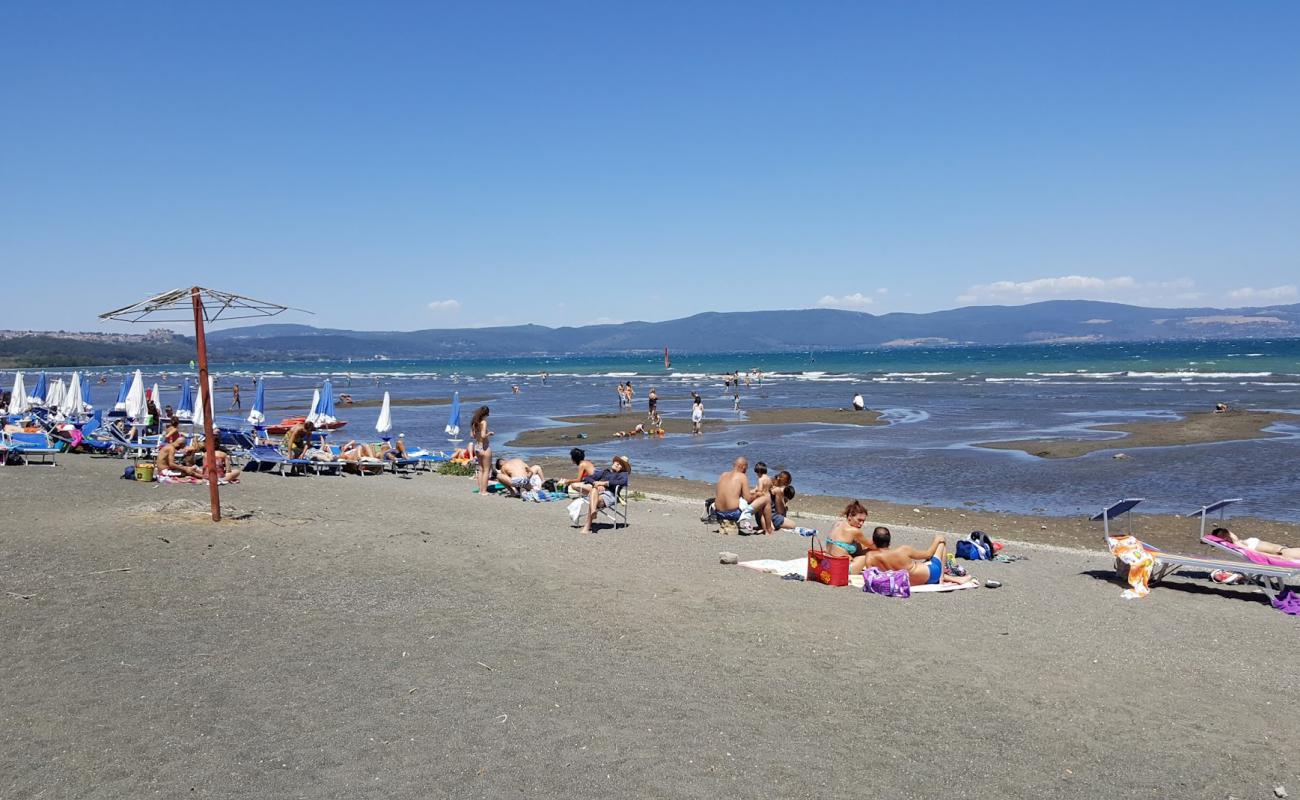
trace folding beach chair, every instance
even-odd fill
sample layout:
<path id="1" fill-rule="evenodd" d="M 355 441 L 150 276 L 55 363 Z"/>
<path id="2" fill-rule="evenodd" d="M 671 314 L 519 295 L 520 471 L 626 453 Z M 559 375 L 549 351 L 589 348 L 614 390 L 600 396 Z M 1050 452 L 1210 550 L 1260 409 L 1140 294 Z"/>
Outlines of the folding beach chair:
<path id="1" fill-rule="evenodd" d="M 616 530 L 621 526 L 628 527 L 628 514 L 630 506 L 629 497 L 629 488 L 625 486 L 616 488 L 614 492 L 615 502 L 611 505 L 598 508 L 597 513 L 597 519 L 606 519 L 613 523 Z M 582 504 L 579 519 L 585 517 L 589 511 L 589 500 L 585 494 L 581 499 Z"/>
<path id="2" fill-rule="evenodd" d="M 114 425 L 108 425 L 103 427 L 113 445 L 121 450 L 121 454 L 124 459 L 135 457 L 140 458 L 152 458 L 156 456 L 159 445 L 159 437 L 151 435 L 141 435 L 137 438 L 124 434 Z"/>
<path id="3" fill-rule="evenodd" d="M 6 458 L 10 456 L 16 457 L 25 465 L 32 465 L 34 457 L 40 459 L 37 463 L 57 466 L 55 459 L 58 451 L 45 433 L 8 433 L 3 435 L 4 444 L 7 451 Z"/>
<path id="4" fill-rule="evenodd" d="M 1203 571 L 1208 574 L 1216 570 L 1224 570 L 1241 574 L 1247 581 L 1260 587 L 1272 602 L 1276 602 L 1290 581 L 1300 576 L 1300 569 L 1257 564 L 1235 560 L 1224 560 L 1168 553 L 1139 540 L 1143 549 L 1154 557 L 1155 562 L 1147 584 L 1151 585 L 1186 568 Z M 1129 512 L 1144 500 L 1131 498 L 1117 502 L 1091 517 L 1091 521 L 1103 521 L 1106 537 L 1110 536 L 1110 522 Z M 1115 563 L 1116 575 L 1122 580 L 1128 580 L 1129 566 L 1117 558 Z M 1131 517 L 1125 535 L 1131 535 Z"/>

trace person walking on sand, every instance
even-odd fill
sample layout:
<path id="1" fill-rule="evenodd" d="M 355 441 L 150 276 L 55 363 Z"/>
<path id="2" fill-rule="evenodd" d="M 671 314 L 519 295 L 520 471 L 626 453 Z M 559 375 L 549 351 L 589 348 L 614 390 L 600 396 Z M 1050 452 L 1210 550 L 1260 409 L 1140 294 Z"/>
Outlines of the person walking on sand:
<path id="1" fill-rule="evenodd" d="M 234 384 L 232 387 L 232 402 L 229 410 L 241 410 L 241 405 L 240 388 L 238 384 Z"/>
<path id="2" fill-rule="evenodd" d="M 691 417 L 693 429 L 692 432 L 694 436 L 702 433 L 702 423 L 704 415 L 704 409 L 702 399 L 698 392 L 692 392 L 692 406 Z"/>
<path id="3" fill-rule="evenodd" d="M 473 454 L 477 461 L 476 477 L 480 496 L 486 496 L 492 462 L 491 438 L 494 434 L 488 428 L 489 407 L 485 405 L 479 408 L 472 417 L 470 428 L 471 447 L 475 449 Z"/>

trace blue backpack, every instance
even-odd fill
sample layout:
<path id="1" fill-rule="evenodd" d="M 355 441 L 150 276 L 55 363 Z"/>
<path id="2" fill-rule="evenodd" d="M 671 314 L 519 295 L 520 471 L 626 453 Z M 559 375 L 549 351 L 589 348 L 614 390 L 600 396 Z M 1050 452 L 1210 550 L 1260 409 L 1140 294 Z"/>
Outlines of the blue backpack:
<path id="1" fill-rule="evenodd" d="M 955 557 L 970 560 L 991 560 L 995 552 L 990 537 L 982 531 L 973 531 L 967 539 L 959 540 L 956 544 Z"/>

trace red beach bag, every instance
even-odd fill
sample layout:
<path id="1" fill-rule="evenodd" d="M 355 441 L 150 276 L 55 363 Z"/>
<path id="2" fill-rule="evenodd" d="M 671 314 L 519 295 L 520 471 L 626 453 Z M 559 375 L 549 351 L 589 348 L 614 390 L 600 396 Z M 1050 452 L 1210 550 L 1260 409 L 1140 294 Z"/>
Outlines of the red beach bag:
<path id="1" fill-rule="evenodd" d="M 806 580 L 832 586 L 848 586 L 849 568 L 851 559 L 847 556 L 831 556 L 823 549 L 819 540 L 814 538 L 813 543 L 808 552 Z"/>

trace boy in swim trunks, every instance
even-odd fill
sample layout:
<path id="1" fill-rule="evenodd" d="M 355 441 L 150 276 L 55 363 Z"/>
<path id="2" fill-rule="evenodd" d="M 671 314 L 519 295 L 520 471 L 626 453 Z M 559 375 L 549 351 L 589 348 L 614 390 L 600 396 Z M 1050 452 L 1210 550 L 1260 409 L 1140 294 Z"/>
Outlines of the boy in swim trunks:
<path id="1" fill-rule="evenodd" d="M 891 547 L 891 534 L 888 528 L 880 526 L 873 530 L 872 541 L 876 549 L 868 552 L 863 559 L 863 568 L 874 566 L 884 571 L 901 570 L 908 572 L 910 586 L 947 583 L 964 584 L 973 579 L 969 576 L 947 575 L 943 573 L 943 562 L 946 548 L 944 535 L 936 534 L 927 550 L 921 551 L 906 545 Z"/>

